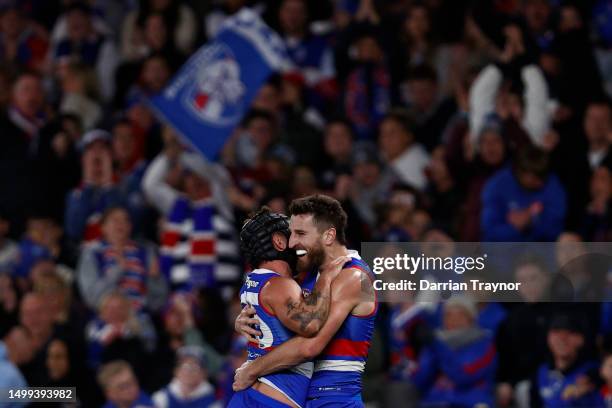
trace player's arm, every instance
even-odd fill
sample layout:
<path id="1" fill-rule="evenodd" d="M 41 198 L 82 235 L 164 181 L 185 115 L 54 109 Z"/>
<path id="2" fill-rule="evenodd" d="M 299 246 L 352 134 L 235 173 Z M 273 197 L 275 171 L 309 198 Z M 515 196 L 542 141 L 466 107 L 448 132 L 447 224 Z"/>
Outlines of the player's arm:
<path id="1" fill-rule="evenodd" d="M 321 353 L 351 312 L 360 302 L 362 295 L 362 279 L 369 279 L 363 272 L 357 269 L 349 268 L 342 271 L 332 283 L 332 300 L 328 319 L 315 337 L 309 338 L 296 336 L 264 355 L 243 366 L 237 370 L 233 387 L 237 390 L 245 389 L 261 376 L 292 367 L 300 363 L 314 358 Z"/>
<path id="2" fill-rule="evenodd" d="M 312 337 L 318 333 L 328 317 L 331 297 L 331 283 L 341 270 L 343 265 L 351 258 L 341 257 L 332 262 L 326 269 L 322 271 L 311 293 L 306 298 L 302 294 L 302 290 L 295 280 L 281 277 L 270 280 L 262 290 L 261 294 L 263 305 L 272 311 L 285 327 L 301 336 Z"/>

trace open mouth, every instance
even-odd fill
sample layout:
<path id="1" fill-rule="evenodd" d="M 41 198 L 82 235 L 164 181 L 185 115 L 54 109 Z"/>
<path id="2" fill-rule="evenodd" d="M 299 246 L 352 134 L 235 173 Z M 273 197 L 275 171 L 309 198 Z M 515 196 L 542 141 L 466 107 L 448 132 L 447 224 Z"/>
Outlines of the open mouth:
<path id="1" fill-rule="evenodd" d="M 299 257 L 301 257 L 307 254 L 308 252 L 308 251 L 303 249 L 299 249 L 297 250 L 296 251 L 296 255 Z"/>

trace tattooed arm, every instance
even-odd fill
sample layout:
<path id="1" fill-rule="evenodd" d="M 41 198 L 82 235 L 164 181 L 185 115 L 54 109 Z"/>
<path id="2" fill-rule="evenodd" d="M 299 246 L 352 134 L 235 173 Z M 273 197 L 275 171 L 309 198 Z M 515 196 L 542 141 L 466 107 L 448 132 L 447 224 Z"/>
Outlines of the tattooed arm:
<path id="1" fill-rule="evenodd" d="M 325 322 L 328 316 L 331 298 L 331 283 L 350 257 L 340 257 L 331 263 L 329 267 L 322 271 L 312 291 L 308 296 L 304 297 L 301 289 L 294 279 L 280 277 L 269 280 L 261 291 L 261 301 L 264 308 L 272 312 L 287 328 L 301 336 L 310 337 L 316 335 Z"/>
<path id="2" fill-rule="evenodd" d="M 364 271 L 352 268 L 342 270 L 332 284 L 332 296 L 333 300 L 330 308 L 329 317 L 317 335 L 311 338 L 296 336 L 264 355 L 244 365 L 236 371 L 235 380 L 233 387 L 235 391 L 247 388 L 261 376 L 291 367 L 304 361 L 311 360 L 321 353 L 342 325 L 349 314 L 361 315 L 370 314 L 375 306 L 375 296 L 371 281 Z"/>

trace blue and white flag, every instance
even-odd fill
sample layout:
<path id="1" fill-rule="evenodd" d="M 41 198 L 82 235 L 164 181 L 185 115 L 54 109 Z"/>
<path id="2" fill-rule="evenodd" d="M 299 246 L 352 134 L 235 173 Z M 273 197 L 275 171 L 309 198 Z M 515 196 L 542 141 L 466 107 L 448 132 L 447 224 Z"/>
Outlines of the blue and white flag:
<path id="1" fill-rule="evenodd" d="M 286 51 L 280 37 L 264 23 L 252 9 L 244 8 L 225 23 L 215 39 L 202 47 L 191 57 L 161 93 L 153 97 L 150 102 L 160 119 L 172 127 L 192 145 L 209 159 L 214 160 L 234 129 L 238 125 L 259 89 L 273 72 L 283 69 L 287 63 Z"/>

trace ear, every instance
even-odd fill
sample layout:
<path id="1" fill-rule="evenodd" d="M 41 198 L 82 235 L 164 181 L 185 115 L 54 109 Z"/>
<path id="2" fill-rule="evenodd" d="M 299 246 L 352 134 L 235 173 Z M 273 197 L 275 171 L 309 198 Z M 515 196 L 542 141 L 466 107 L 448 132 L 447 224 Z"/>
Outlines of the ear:
<path id="1" fill-rule="evenodd" d="M 274 248 L 278 251 L 284 251 L 287 247 L 287 238 L 283 234 L 279 232 L 275 232 L 272 236 L 272 241 Z"/>
<path id="2" fill-rule="evenodd" d="M 327 229 L 323 234 L 323 241 L 325 245 L 330 245 L 335 241 L 336 237 L 336 231 L 334 227 Z"/>

